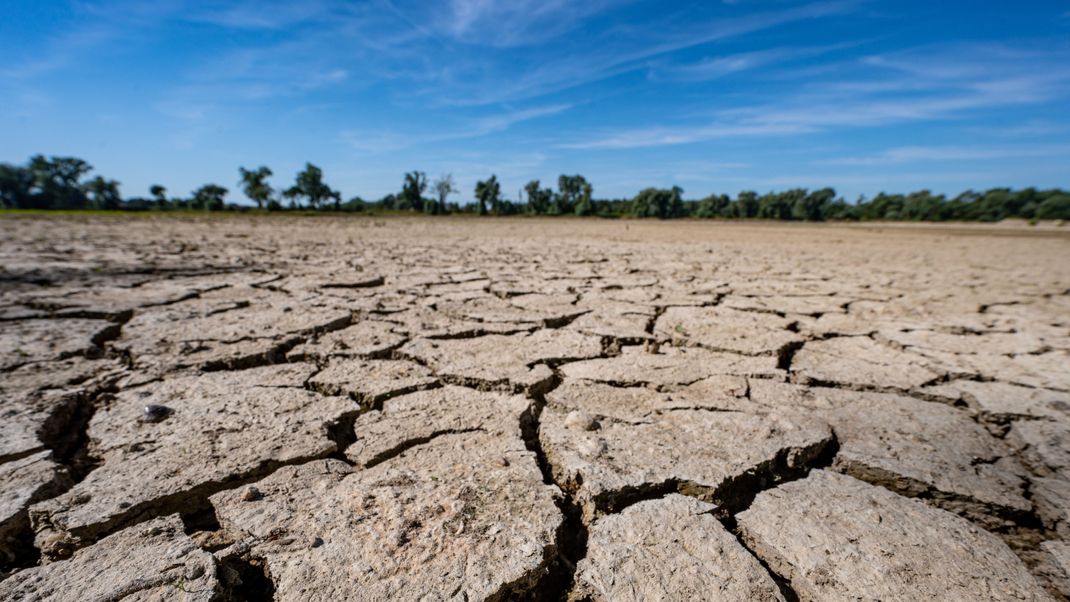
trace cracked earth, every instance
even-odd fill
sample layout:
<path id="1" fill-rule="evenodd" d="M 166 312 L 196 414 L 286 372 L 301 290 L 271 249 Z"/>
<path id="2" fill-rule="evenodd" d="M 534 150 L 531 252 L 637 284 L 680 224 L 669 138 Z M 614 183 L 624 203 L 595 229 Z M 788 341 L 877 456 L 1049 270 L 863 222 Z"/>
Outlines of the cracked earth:
<path id="1" fill-rule="evenodd" d="M 1070 236 L 975 227 L 807 226 L 544 220 L 253 218 L 69 218 L 5 218 L 0 229 L 0 600 L 278 600 L 1068 600 L 1070 586 Z"/>

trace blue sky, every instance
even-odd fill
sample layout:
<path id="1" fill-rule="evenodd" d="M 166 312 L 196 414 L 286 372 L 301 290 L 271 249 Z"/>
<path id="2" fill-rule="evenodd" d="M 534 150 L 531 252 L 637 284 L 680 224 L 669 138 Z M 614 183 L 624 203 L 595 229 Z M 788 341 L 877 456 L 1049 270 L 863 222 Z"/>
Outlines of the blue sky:
<path id="1" fill-rule="evenodd" d="M 453 200 L 470 200 L 475 181 L 496 172 L 510 197 L 530 178 L 552 184 L 560 173 L 583 173 L 594 185 L 596 197 L 630 197 L 642 187 L 680 185 L 689 199 L 712 193 L 833 185 L 844 197 L 925 188 L 947 193 L 996 186 L 1070 187 L 1070 1 L 997 2 L 836 0 L 809 2 L 747 0 L 683 2 L 528 0 L 458 0 L 424 3 L 409 0 L 196 2 L 180 0 L 5 0 L 0 32 L 0 161 L 21 163 L 34 153 L 80 156 L 123 185 L 124 196 L 146 195 L 149 184 L 160 183 L 179 196 L 208 181 L 223 184 L 239 200 L 237 166 L 270 165 L 275 186 L 286 186 L 307 160 L 323 167 L 327 182 L 348 196 L 375 198 L 399 190 L 404 170 L 453 174 L 462 191 Z"/>

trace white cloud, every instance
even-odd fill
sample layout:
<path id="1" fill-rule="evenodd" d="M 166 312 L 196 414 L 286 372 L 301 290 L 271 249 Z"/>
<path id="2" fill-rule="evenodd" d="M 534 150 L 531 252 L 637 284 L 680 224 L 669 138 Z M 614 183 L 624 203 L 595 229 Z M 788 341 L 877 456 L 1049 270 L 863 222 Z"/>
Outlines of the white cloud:
<path id="1" fill-rule="evenodd" d="M 300 2 L 284 1 L 260 1 L 253 2 L 235 2 L 217 10 L 209 9 L 196 12 L 187 17 L 191 21 L 208 23 L 222 27 L 237 29 L 261 29 L 276 30 L 294 27 L 303 23 L 324 18 L 330 13 L 330 7 L 327 2 L 314 0 L 304 0 Z"/>
<path id="2" fill-rule="evenodd" d="M 584 19 L 622 3 L 622 0 L 588 0 L 584 2 L 576 2 L 569 0 L 450 0 L 434 16 L 430 26 L 456 41 L 468 44 L 502 47 L 522 46 L 543 42 L 560 36 L 580 26 Z M 418 10 L 422 12 L 428 11 L 424 4 Z"/>
<path id="3" fill-rule="evenodd" d="M 677 81 L 693 82 L 706 81 L 745 71 L 749 71 L 775 64 L 815 57 L 833 51 L 854 46 L 853 43 L 810 47 L 781 47 L 710 57 L 697 62 L 654 67 L 654 73 L 658 76 Z"/>
<path id="4" fill-rule="evenodd" d="M 841 165 L 858 165 L 863 166 L 948 161 L 978 161 L 1017 158 L 1048 157 L 1065 157 L 1070 154 L 1070 145 L 1037 145 L 1024 147 L 933 146 L 914 146 L 891 148 L 875 155 L 855 157 L 842 157 L 820 161 L 818 163 Z"/>
<path id="5" fill-rule="evenodd" d="M 755 124 L 715 125 L 701 127 L 685 126 L 652 128 L 619 132 L 608 136 L 587 141 L 561 144 L 560 148 L 577 149 L 626 149 L 686 144 L 723 138 L 765 136 L 771 136 L 806 133 L 813 130 L 803 126 L 787 124 Z"/>
<path id="6" fill-rule="evenodd" d="M 439 131 L 410 134 L 399 133 L 395 130 L 389 131 L 368 131 L 353 129 L 346 129 L 340 132 L 339 137 L 353 149 L 366 152 L 388 152 L 416 146 L 480 137 L 507 130 L 515 124 L 561 113 L 573 107 L 569 104 L 556 104 L 492 114 L 468 120 L 462 125 Z"/>
<path id="7" fill-rule="evenodd" d="M 704 120 L 671 126 L 641 127 L 606 133 L 582 133 L 587 139 L 562 145 L 569 148 L 596 149 L 655 147 L 685 144 L 730 137 L 745 137 L 809 133 L 838 128 L 877 127 L 911 122 L 965 118 L 974 112 L 1003 107 L 1049 102 L 1070 95 L 1070 72 L 1065 51 L 1009 50 L 1002 46 L 954 45 L 945 48 L 913 49 L 885 57 L 871 56 L 858 61 L 864 67 L 860 78 L 845 68 L 843 77 L 854 75 L 855 79 L 810 82 L 793 93 L 778 93 L 775 99 L 716 111 Z M 909 73 L 908 82 L 894 78 L 874 81 L 874 68 Z"/>

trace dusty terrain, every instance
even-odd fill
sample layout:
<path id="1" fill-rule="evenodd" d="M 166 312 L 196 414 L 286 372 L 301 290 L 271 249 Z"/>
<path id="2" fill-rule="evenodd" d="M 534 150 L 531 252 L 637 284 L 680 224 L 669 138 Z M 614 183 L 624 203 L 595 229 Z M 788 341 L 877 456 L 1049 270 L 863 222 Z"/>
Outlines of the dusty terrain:
<path id="1" fill-rule="evenodd" d="M 868 227 L 527 220 L 220 217 L 214 218 L 0 218 L 0 600 L 930 600 L 1043 600 L 1070 596 L 1070 237 L 1065 232 L 975 227 Z"/>

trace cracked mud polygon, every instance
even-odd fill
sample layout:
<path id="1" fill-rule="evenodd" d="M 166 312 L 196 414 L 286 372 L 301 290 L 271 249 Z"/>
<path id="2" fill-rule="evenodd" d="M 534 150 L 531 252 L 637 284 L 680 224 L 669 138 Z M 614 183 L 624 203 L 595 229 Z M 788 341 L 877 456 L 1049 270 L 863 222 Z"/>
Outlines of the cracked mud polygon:
<path id="1" fill-rule="evenodd" d="M 0 221 L 0 600 L 929 600 L 1067 600 L 1070 588 L 1070 236 L 993 227 L 800 226 L 521 219 L 133 218 L 24 217 Z"/>

